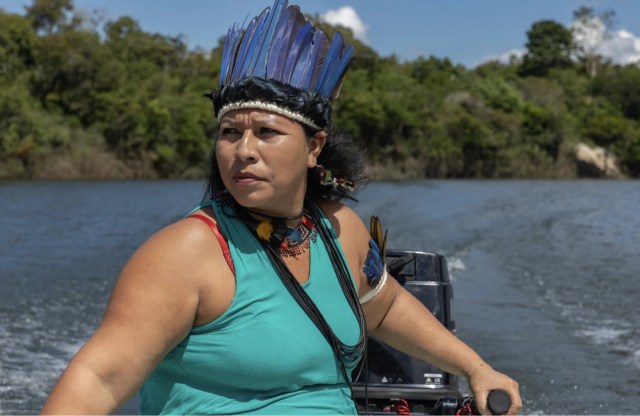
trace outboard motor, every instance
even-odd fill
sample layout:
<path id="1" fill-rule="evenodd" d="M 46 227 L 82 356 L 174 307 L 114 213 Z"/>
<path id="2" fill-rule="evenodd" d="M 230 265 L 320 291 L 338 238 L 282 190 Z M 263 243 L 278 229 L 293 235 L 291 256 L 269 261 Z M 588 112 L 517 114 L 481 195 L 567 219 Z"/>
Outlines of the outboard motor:
<path id="1" fill-rule="evenodd" d="M 360 414 L 418 413 L 427 414 L 455 414 L 462 396 L 459 390 L 457 376 L 443 371 L 430 364 L 406 355 L 369 336 L 367 354 L 367 366 L 353 386 L 353 394 Z M 410 251 L 387 250 L 388 271 L 411 293 L 428 308 L 442 324 L 455 333 L 455 322 L 453 318 L 453 291 L 449 278 L 446 260 L 443 256 L 433 253 Z"/>

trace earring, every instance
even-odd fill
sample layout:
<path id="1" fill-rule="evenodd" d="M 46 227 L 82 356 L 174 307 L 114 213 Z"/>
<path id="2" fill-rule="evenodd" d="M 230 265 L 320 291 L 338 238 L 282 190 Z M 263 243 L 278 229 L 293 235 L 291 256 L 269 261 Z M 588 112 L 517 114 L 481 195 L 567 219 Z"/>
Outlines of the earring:
<path id="1" fill-rule="evenodd" d="M 342 179 L 334 176 L 332 172 L 321 165 L 317 164 L 314 169 L 321 185 L 342 188 L 344 188 L 350 192 L 353 192 L 355 189 L 355 183 L 349 180 Z"/>

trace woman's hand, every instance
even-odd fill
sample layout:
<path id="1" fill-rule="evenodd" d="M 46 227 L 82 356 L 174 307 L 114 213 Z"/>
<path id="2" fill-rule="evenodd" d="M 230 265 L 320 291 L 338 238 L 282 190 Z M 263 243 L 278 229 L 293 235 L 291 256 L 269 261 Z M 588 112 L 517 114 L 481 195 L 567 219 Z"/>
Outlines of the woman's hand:
<path id="1" fill-rule="evenodd" d="M 477 409 L 484 415 L 490 415 L 491 413 L 487 406 L 487 397 L 492 390 L 503 390 L 508 394 L 511 400 L 511 406 L 506 414 L 517 415 L 522 406 L 522 403 L 517 382 L 505 375 L 496 371 L 483 361 L 475 366 L 467 375 L 470 388 L 475 398 Z"/>

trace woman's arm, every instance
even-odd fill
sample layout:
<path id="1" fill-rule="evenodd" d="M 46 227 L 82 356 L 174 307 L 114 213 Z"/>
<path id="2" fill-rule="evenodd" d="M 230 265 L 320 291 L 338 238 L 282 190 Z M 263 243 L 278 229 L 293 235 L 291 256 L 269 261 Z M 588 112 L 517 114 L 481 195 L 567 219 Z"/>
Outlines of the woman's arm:
<path id="1" fill-rule="evenodd" d="M 115 286 L 103 319 L 95 333 L 72 360 L 50 395 L 42 410 L 43 414 L 106 414 L 114 411 L 134 394 L 164 356 L 187 335 L 199 315 L 202 294 L 206 287 L 203 282 L 217 281 L 216 270 L 228 272 L 228 268 L 220 268 L 221 250 L 208 227 L 200 221 L 183 220 L 158 232 L 140 247 L 125 266 Z"/>
<path id="2" fill-rule="evenodd" d="M 468 377 L 470 386 L 476 398 L 478 408 L 482 413 L 486 413 L 486 399 L 489 392 L 498 389 L 505 390 L 511 396 L 512 405 L 509 414 L 517 414 L 521 407 L 521 400 L 516 382 L 505 375 L 493 370 L 476 352 L 454 335 L 436 319 L 426 307 L 407 291 L 394 279 L 390 279 L 376 298 L 363 306 L 370 333 L 384 342 L 398 350 L 433 364 L 439 368 L 450 373 Z"/>
<path id="3" fill-rule="evenodd" d="M 447 372 L 468 377 L 470 386 L 477 400 L 478 409 L 482 412 L 486 412 L 486 399 L 490 390 L 500 389 L 508 391 L 513 404 L 508 413 L 515 414 L 521 409 L 521 402 L 517 383 L 505 375 L 495 371 L 473 350 L 442 325 L 425 306 L 406 290 L 394 278 L 388 278 L 385 285 L 373 299 L 363 305 L 368 330 L 372 335 L 396 349 L 415 357 L 431 363 Z M 363 268 L 369 247 L 369 232 L 359 218 L 351 209 L 336 203 L 322 205 L 334 225 L 354 276 L 357 276 L 360 298 L 370 291 Z"/>

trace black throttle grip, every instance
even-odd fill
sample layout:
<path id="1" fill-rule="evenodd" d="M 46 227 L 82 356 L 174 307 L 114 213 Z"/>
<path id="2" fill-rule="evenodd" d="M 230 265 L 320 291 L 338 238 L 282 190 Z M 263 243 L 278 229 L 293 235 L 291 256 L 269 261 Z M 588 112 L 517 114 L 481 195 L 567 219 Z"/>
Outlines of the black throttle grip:
<path id="1" fill-rule="evenodd" d="M 511 399 L 507 392 L 503 390 L 492 390 L 489 394 L 487 398 L 487 407 L 493 415 L 501 415 L 506 414 L 511 406 Z"/>

